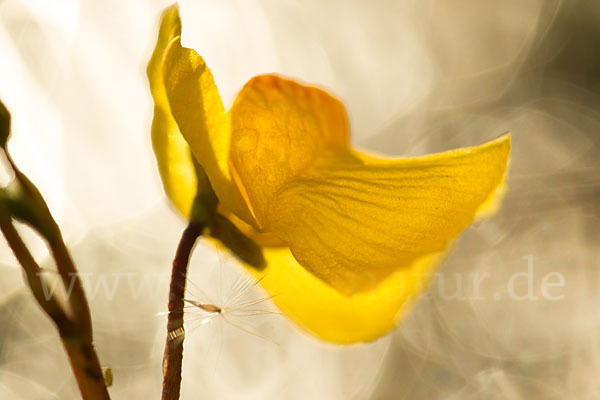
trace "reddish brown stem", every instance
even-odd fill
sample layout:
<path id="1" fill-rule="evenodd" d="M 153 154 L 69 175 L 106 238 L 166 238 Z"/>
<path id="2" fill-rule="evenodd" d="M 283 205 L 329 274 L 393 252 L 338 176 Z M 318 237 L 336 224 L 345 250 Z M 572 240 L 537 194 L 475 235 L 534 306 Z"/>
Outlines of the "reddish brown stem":
<path id="1" fill-rule="evenodd" d="M 84 399 L 92 399 L 105 400 L 110 398 L 107 390 L 97 354 L 94 347 L 92 322 L 88 302 L 76 267 L 57 227 L 57 234 L 58 240 L 48 242 L 59 272 L 64 282 L 67 276 L 72 279 L 72 286 L 69 302 L 73 316 L 73 323 L 63 329 L 59 326 L 62 342 L 68 356 L 82 395 Z"/>
<path id="2" fill-rule="evenodd" d="M 0 100 L 0 154 L 5 156 L 14 174 L 12 181 L 5 187 L 0 188 L 0 228 L 25 273 L 30 288 L 38 303 L 55 324 L 68 357 L 83 399 L 88 400 L 109 400 L 109 395 L 106 387 L 98 358 L 94 348 L 91 316 L 85 293 L 77 272 L 75 265 L 65 244 L 59 227 L 53 218 L 43 197 L 35 186 L 18 168 L 10 156 L 6 146 L 10 131 L 10 113 Z M 39 266 L 29 251 L 13 224 L 13 220 L 18 220 L 27 224 L 36 230 L 49 246 L 63 284 L 68 287 L 72 281 L 72 292 L 65 302 L 61 302 L 53 295 L 47 296 L 44 290 L 46 283 Z"/>
<path id="3" fill-rule="evenodd" d="M 187 273 L 189 261 L 192 251 L 198 237 L 202 234 L 203 226 L 196 222 L 190 222 L 184 231 L 180 240 L 173 263 L 170 286 L 168 309 L 167 335 L 163 360 L 163 375 L 162 400 L 178 400 L 180 395 L 181 375 L 183 355 L 183 335 L 178 335 L 177 340 L 172 340 L 170 333 L 179 331 L 183 332 L 183 315 L 184 299 L 187 277 Z"/>
<path id="4" fill-rule="evenodd" d="M 54 297 L 46 298 L 42 288 L 45 284 L 39 267 L 16 230 L 9 216 L 0 208 L 0 228 L 17 259 L 25 271 L 28 283 L 38 303 L 56 325 L 63 345 L 66 352 L 82 396 L 83 400 L 109 400 L 109 395 L 103 377 L 99 361 L 93 345 L 93 341 L 91 321 L 89 310 L 83 289 L 73 292 L 67 303 L 68 309 L 63 309 Z M 77 279 L 77 272 L 62 240 L 60 244 L 51 245 L 61 276 L 66 270 L 73 271 L 73 279 Z M 64 262 L 70 264 L 65 267 Z M 74 308 L 77 312 L 73 313 Z"/>

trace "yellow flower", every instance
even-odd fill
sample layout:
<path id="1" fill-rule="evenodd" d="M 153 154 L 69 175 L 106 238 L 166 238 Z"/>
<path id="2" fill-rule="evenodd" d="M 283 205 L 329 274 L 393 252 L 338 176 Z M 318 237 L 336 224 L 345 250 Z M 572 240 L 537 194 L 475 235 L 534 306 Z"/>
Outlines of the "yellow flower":
<path id="1" fill-rule="evenodd" d="M 321 339 L 337 343 L 349 343 L 373 340 L 390 331 L 406 313 L 412 300 L 423 291 L 433 271 L 451 242 L 477 217 L 496 208 L 503 187 L 510 149 L 510 136 L 506 134 L 485 144 L 417 158 L 389 159 L 376 158 L 354 150 L 349 146 L 347 117 L 343 104 L 323 90 L 273 75 L 256 76 L 243 87 L 229 111 L 225 110 L 209 69 L 199 54 L 180 45 L 181 28 L 177 7 L 173 6 L 164 12 L 156 48 L 147 69 L 155 105 L 155 114 L 152 129 L 154 148 L 166 193 L 181 213 L 188 216 L 196 189 L 196 175 L 190 151 L 206 173 L 218 198 L 220 212 L 262 247 L 267 266 L 260 270 L 245 264 L 246 269 L 257 278 L 281 310 L 303 328 Z"/>

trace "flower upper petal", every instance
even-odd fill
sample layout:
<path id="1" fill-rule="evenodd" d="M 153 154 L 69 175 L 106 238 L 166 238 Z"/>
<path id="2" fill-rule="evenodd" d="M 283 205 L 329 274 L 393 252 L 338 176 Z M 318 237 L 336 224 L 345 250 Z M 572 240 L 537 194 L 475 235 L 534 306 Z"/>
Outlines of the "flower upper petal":
<path id="1" fill-rule="evenodd" d="M 303 266 L 339 290 L 347 294 L 374 289 L 383 279 L 396 270 L 405 268 L 421 257 L 441 251 L 473 221 L 477 211 L 503 183 L 509 148 L 509 137 L 505 136 L 481 146 L 451 151 L 437 155 L 404 160 L 386 161 L 362 155 L 337 155 L 318 163 L 284 188 L 271 200 L 268 227 L 290 246 L 291 251 Z"/>
<path id="2" fill-rule="evenodd" d="M 482 145 L 423 157 L 394 160 L 382 160 L 349 150 L 347 144 L 347 125 L 343 105 L 319 89 L 304 86 L 273 76 L 254 78 L 244 87 L 231 110 L 231 161 L 262 229 L 276 234 L 285 242 L 301 265 L 343 293 L 348 294 L 373 289 L 394 271 L 406 268 L 419 258 L 441 251 L 473 221 L 477 212 L 503 184 L 510 150 L 510 136 L 506 135 Z"/>
<path id="3" fill-rule="evenodd" d="M 313 163 L 314 159 L 332 151 L 348 151 L 348 125 L 346 113 L 343 104 L 318 88 L 304 86 L 292 81 L 273 75 L 262 75 L 253 78 L 247 83 L 238 95 L 230 111 L 231 146 L 230 163 L 237 178 L 239 186 L 243 187 L 257 218 L 258 224 L 262 229 L 268 213 L 268 206 L 273 195 L 287 183 L 293 180 Z"/>
<path id="4" fill-rule="evenodd" d="M 178 127 L 176 122 L 172 115 L 163 80 L 163 60 L 164 54 L 170 42 L 181 34 L 181 25 L 178 13 L 177 6 L 171 6 L 163 13 L 157 43 L 147 68 L 147 73 L 154 102 L 154 114 L 152 124 L 152 143 L 165 193 L 180 212 L 185 216 L 189 215 L 194 195 L 196 191 L 196 175 L 190 150 Z"/>
<path id="5" fill-rule="evenodd" d="M 231 136 L 224 108 L 212 75 L 202 58 L 194 50 L 181 47 L 180 38 L 176 37 L 169 45 L 164 58 L 163 76 L 170 108 L 182 134 L 196 158 L 205 171 L 220 202 L 246 222 L 256 227 L 255 220 L 244 196 L 237 187 L 229 167 L 229 149 Z"/>

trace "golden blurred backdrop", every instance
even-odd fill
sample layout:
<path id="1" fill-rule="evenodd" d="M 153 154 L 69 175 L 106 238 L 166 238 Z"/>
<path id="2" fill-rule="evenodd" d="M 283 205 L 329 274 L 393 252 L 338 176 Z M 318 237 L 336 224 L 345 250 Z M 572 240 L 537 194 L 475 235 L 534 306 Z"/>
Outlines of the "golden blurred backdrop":
<path id="1" fill-rule="evenodd" d="M 236 321 L 244 330 L 222 321 L 190 316 L 185 356 L 182 399 L 600 399 L 600 298 L 599 253 L 600 169 L 600 2 L 581 0 L 510 0 L 501 2 L 421 0 L 335 1 L 181 0 L 185 46 L 195 48 L 208 62 L 226 105 L 247 80 L 258 73 L 276 72 L 327 87 L 345 102 L 350 116 L 354 145 L 389 155 L 418 155 L 482 142 L 506 131 L 513 132 L 513 145 L 509 189 L 498 215 L 466 230 L 427 292 L 395 332 L 373 343 L 341 347 L 319 342 L 294 328 L 283 316 L 265 315 Z M 15 160 L 43 193 L 74 254 L 89 296 L 99 357 L 113 371 L 114 383 L 110 390 L 114 399 L 158 397 L 161 381 L 161 363 L 170 264 L 183 224 L 164 198 L 150 143 L 152 104 L 145 73 L 165 1 L 0 0 L 0 97 L 12 112 L 13 132 L 10 147 Z M 39 310 L 7 245 L 0 241 L 0 399 L 75 399 L 79 394 L 53 326 Z M 248 285 L 232 257 L 200 242 L 191 263 L 191 294 L 225 301 Z M 47 257 L 45 247 L 23 228 L 38 259 Z M 242 294 L 255 299 L 265 295 L 253 286 Z M 3 169 L 2 184 L 9 178 Z"/>

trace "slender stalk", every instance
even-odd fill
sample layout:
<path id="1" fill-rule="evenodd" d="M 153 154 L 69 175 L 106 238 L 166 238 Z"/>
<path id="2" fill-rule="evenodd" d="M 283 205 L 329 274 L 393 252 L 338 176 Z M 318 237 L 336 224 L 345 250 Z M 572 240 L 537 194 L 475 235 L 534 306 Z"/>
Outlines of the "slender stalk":
<path id="1" fill-rule="evenodd" d="M 29 251 L 13 225 L 10 216 L 6 215 L 3 208 L 0 206 L 0 228 L 19 263 L 21 264 L 26 276 L 28 284 L 38 303 L 50 318 L 59 326 L 65 324 L 68 319 L 66 310 L 57 302 L 56 298 L 52 296 L 48 298 L 45 296 L 44 289 L 47 285 L 43 280 L 42 270 L 37 263 Z"/>
<path id="2" fill-rule="evenodd" d="M 77 329 L 86 343 L 93 343 L 91 316 L 88 303 L 85 294 L 79 275 L 69 252 L 65 245 L 60 231 L 56 225 L 56 238 L 48 242 L 50 249 L 55 260 L 58 272 L 62 279 L 65 287 L 71 287 L 71 292 L 68 300 L 73 314 L 73 321 L 77 324 Z"/>
<path id="3" fill-rule="evenodd" d="M 57 227 L 58 240 L 49 241 L 49 245 L 57 266 L 58 271 L 64 283 L 68 279 L 72 289 L 68 300 L 73 314 L 72 324 L 63 332 L 60 327 L 61 339 L 79 386 L 83 399 L 104 400 L 110 399 L 98 357 L 94 347 L 92 322 L 89 307 L 82 284 L 75 266 L 68 250 Z"/>
<path id="4" fill-rule="evenodd" d="M 187 279 L 187 273 L 189 261 L 192 251 L 197 240 L 202 233 L 203 225 L 197 222 L 191 221 L 184 231 L 180 240 L 173 263 L 170 286 L 168 308 L 167 335 L 163 360 L 163 375 L 162 400 L 178 400 L 180 395 L 181 376 L 183 355 L 183 335 L 179 335 L 178 340 L 171 340 L 171 332 L 183 332 L 183 316 L 184 298 Z"/>
<path id="5" fill-rule="evenodd" d="M 7 143 L 10 135 L 11 115 L 0 100 L 0 156 L 4 155 L 15 177 L 6 187 L 0 188 L 0 229 L 25 273 L 28 284 L 37 302 L 55 324 L 77 382 L 83 400 L 110 400 L 104 380 L 101 367 L 93 343 L 92 323 L 88 303 L 75 266 L 62 237 L 60 229 L 53 218 L 42 195 L 31 181 L 19 170 L 7 149 Z M 13 220 L 18 220 L 27 224 L 36 230 L 40 236 L 44 238 L 52 253 L 59 274 L 65 287 L 72 287 L 70 294 L 62 303 L 53 294 L 46 294 L 46 282 L 40 268 L 13 224 Z"/>
<path id="6" fill-rule="evenodd" d="M 103 374 L 99 364 L 99 360 L 92 343 L 81 336 L 70 337 L 61 335 L 61 340 L 77 382 L 83 399 L 86 400 L 111 400 L 105 383 Z"/>
<path id="7" fill-rule="evenodd" d="M 28 283 L 38 303 L 55 324 L 59 333 L 61 341 L 68 357 L 81 394 L 84 400 L 106 400 L 110 399 L 103 377 L 99 361 L 93 345 L 93 341 L 91 321 L 89 310 L 82 286 L 79 291 L 75 289 L 65 305 L 61 305 L 54 296 L 47 297 L 43 289 L 45 284 L 40 268 L 16 230 L 9 215 L 4 208 L 0 207 L 0 228 L 26 275 Z M 63 280 L 74 279 L 78 281 L 77 272 L 61 238 L 61 244 L 50 245 L 60 274 Z M 67 257 L 70 261 L 70 266 L 65 264 Z"/>

